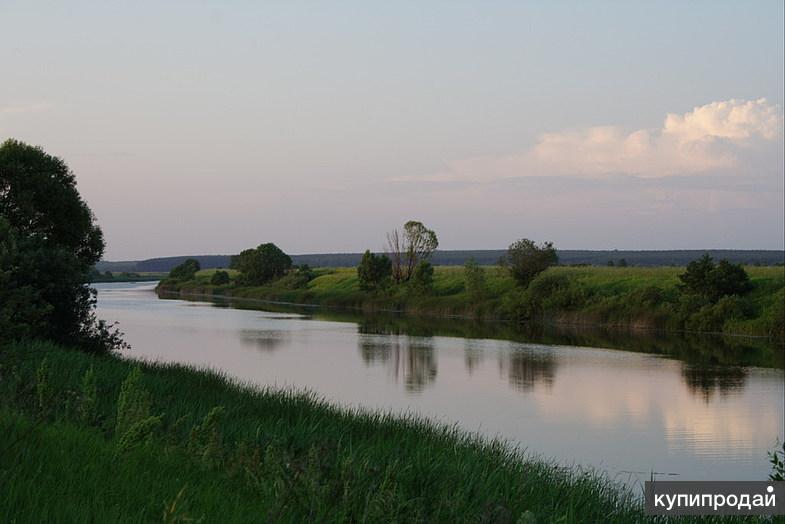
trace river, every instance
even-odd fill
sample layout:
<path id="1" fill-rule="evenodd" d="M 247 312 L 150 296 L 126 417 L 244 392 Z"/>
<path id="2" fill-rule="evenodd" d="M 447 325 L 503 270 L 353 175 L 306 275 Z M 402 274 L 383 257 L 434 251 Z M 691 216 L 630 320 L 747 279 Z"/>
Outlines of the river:
<path id="1" fill-rule="evenodd" d="M 610 477 L 633 486 L 651 478 L 677 480 L 765 480 L 770 470 L 767 454 L 784 435 L 785 375 L 782 369 L 750 366 L 699 366 L 666 354 L 643 352 L 633 336 L 620 343 L 633 351 L 575 345 L 591 338 L 571 337 L 572 346 L 551 337 L 531 341 L 497 338 L 492 327 L 461 331 L 460 320 L 435 322 L 441 327 L 429 328 L 428 321 L 373 317 L 343 316 L 318 310 L 246 309 L 219 303 L 159 299 L 153 291 L 154 283 L 98 283 L 98 317 L 117 322 L 131 348 L 123 353 L 129 358 L 181 363 L 218 370 L 253 385 L 308 389 L 334 404 L 417 414 L 487 436 L 502 438 L 530 453 L 568 465 L 577 464 L 605 471 Z M 679 353 L 689 353 L 689 342 L 682 342 Z M 646 351 L 660 346 L 654 341 Z"/>

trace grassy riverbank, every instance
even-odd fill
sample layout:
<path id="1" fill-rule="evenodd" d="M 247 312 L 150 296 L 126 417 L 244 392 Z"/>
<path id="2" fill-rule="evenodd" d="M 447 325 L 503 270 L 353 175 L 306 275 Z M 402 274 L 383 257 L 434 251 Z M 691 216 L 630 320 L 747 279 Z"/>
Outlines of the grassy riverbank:
<path id="1" fill-rule="evenodd" d="M 714 304 L 701 303 L 681 294 L 677 287 L 683 268 L 595 267 L 553 267 L 536 277 L 526 289 L 518 288 L 510 276 L 493 267 L 485 268 L 485 283 L 481 293 L 470 296 L 466 290 L 463 267 L 437 266 L 435 270 L 433 288 L 426 292 L 401 285 L 383 291 L 369 292 L 361 291 L 355 268 L 317 270 L 317 277 L 306 283 L 287 276 L 267 286 L 242 287 L 232 284 L 214 286 L 209 283 L 213 270 L 201 271 L 190 281 L 162 281 L 159 290 L 182 295 L 219 295 L 264 300 L 354 308 L 370 311 L 393 310 L 415 315 L 438 317 L 456 316 L 485 319 L 538 320 L 577 325 L 601 325 L 618 327 L 719 333 L 785 338 L 785 267 L 746 267 L 754 288 L 745 297 L 727 297 Z"/>
<path id="2" fill-rule="evenodd" d="M 633 522 L 643 519 L 639 506 L 620 489 L 598 475 L 530 459 L 504 445 L 477 440 L 456 431 L 419 420 L 335 409 L 309 396 L 282 392 L 250 390 L 217 375 L 176 366 L 142 365 L 134 381 L 135 364 L 112 356 L 96 357 L 44 343 L 27 343 L 0 347 L 0 431 L 4 436 L 0 454 L 0 508 L 13 522 L 182 522 L 189 518 L 210 522 L 328 522 L 351 521 L 386 522 Z"/>

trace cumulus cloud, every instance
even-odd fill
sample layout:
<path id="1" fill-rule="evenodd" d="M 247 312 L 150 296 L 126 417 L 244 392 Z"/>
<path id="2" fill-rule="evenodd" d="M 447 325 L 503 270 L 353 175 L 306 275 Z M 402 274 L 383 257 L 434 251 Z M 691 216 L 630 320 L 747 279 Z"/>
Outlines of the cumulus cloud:
<path id="1" fill-rule="evenodd" d="M 641 177 L 660 177 L 709 173 L 732 168 L 738 165 L 740 156 L 747 150 L 752 150 L 764 143 L 778 141 L 782 134 L 783 122 L 782 107 L 768 103 L 764 98 L 750 101 L 733 99 L 704 105 L 684 114 L 667 114 L 661 128 L 627 131 L 617 126 L 594 127 L 543 134 L 535 145 L 524 153 L 498 157 L 476 157 L 448 163 L 446 171 L 423 177 L 405 177 L 396 180 L 426 180 L 435 182 L 466 181 L 480 182 L 525 176 L 572 176 L 599 177 L 613 175 L 629 175 Z"/>

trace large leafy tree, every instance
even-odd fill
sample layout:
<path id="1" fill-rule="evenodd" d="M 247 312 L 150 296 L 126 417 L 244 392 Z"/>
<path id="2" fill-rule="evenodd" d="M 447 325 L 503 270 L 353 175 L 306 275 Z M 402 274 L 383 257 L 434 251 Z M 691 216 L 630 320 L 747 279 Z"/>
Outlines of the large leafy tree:
<path id="1" fill-rule="evenodd" d="M 282 276 L 292 267 L 292 259 L 273 243 L 260 244 L 257 248 L 244 250 L 238 255 L 232 257 L 231 267 L 241 272 L 239 279 L 241 283 L 249 285 L 262 285 Z"/>
<path id="2" fill-rule="evenodd" d="M 91 211 L 77 191 L 75 176 L 61 159 L 47 154 L 39 147 L 34 147 L 15 140 L 7 140 L 0 147 L 0 280 L 3 284 L 0 293 L 0 326 L 9 328 L 0 331 L 0 337 L 15 338 L 35 336 L 66 343 L 78 344 L 85 349 L 99 351 L 120 343 L 116 335 L 110 335 L 103 323 L 97 321 L 94 314 L 95 294 L 86 284 L 93 266 L 99 261 L 104 249 L 103 235 Z"/>

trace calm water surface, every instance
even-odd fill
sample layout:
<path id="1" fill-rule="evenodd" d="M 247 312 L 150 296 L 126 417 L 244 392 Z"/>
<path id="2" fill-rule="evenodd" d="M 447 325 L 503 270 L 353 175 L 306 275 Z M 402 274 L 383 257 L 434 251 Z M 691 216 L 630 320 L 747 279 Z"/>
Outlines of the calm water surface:
<path id="1" fill-rule="evenodd" d="M 595 467 L 628 484 L 654 477 L 684 480 L 763 480 L 770 470 L 766 454 L 783 437 L 785 385 L 783 370 L 751 367 L 721 371 L 709 376 L 683 362 L 656 355 L 608 349 L 446 336 L 420 336 L 398 326 L 394 331 L 369 328 L 368 323 L 324 320 L 318 316 L 221 307 L 208 303 L 158 299 L 151 284 L 97 284 L 99 317 L 118 322 L 132 348 L 127 357 L 208 366 L 254 384 L 309 389 L 336 403 L 403 412 L 412 412 L 487 435 L 507 439 L 532 453 L 570 464 L 575 463 Z"/>

